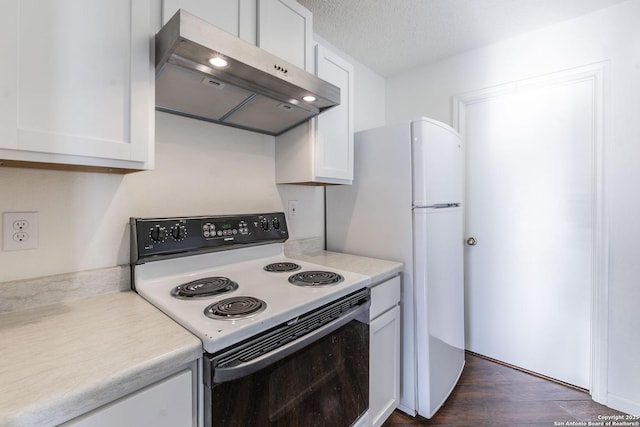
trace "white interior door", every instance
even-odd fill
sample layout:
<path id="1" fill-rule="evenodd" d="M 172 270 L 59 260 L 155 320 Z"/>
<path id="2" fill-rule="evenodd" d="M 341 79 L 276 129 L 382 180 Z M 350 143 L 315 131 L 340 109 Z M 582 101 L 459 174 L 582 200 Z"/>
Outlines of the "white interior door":
<path id="1" fill-rule="evenodd" d="M 591 299 L 593 280 L 595 189 L 596 106 L 591 79 L 574 79 L 539 81 L 530 85 L 513 85 L 464 105 L 461 124 L 466 143 L 466 236 L 476 238 L 477 244 L 466 246 L 466 345 L 469 350 L 588 389 L 590 385 L 591 331 Z"/>

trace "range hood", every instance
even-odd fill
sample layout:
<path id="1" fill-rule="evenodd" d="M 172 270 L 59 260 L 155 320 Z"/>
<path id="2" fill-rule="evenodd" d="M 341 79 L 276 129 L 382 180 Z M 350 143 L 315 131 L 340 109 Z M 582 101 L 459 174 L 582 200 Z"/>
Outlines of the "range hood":
<path id="1" fill-rule="evenodd" d="M 278 135 L 312 118 L 327 109 L 340 104 L 340 88 L 333 85 L 183 10 L 179 10 L 156 35 L 156 109 L 185 116 L 272 135 Z M 210 61 L 215 58 L 227 64 L 216 68 Z"/>

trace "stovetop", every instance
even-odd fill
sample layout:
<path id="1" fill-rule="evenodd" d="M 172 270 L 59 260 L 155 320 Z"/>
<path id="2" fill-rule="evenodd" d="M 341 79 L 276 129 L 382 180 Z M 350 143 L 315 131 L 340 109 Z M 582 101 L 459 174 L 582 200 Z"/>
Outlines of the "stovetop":
<path id="1" fill-rule="evenodd" d="M 271 241 L 257 245 L 234 244 L 232 240 L 227 240 L 229 246 L 221 251 L 218 244 L 212 252 L 202 252 L 202 247 L 184 252 L 178 252 L 179 256 L 167 256 L 143 258 L 143 263 L 133 264 L 133 283 L 138 293 L 202 340 L 204 351 L 214 353 L 282 323 L 295 321 L 298 316 L 364 287 L 370 283 L 370 277 L 291 258 L 284 256 L 283 245 L 277 236 Z M 239 298 L 251 297 L 262 301 L 267 305 L 245 318 L 220 319 L 206 314 L 217 302 Z M 210 278 L 225 278 L 238 286 L 229 285 L 229 291 L 215 295 L 195 298 L 176 297 L 176 287 Z M 289 278 L 295 275 L 311 276 L 312 286 L 301 286 Z M 272 263 L 284 266 L 286 271 L 271 272 L 264 268 Z M 279 219 L 279 234 L 283 229 L 286 235 L 286 225 L 283 214 Z M 250 228 L 263 226 L 258 222 L 240 220 Z M 150 233 L 157 228 L 145 223 L 144 228 Z M 324 283 L 329 277 L 339 280 L 336 284 Z M 200 223 L 214 223 L 211 218 L 199 219 Z M 251 235 L 255 230 L 250 230 L 243 237 L 244 242 L 248 241 L 247 234 Z M 151 250 L 163 251 L 162 245 L 156 245 Z M 198 246 L 193 239 L 188 245 Z M 176 242 L 172 242 L 173 250 L 177 247 Z M 293 264 L 300 265 L 299 269 L 293 268 Z M 259 238 L 260 232 L 254 232 Z M 191 229 L 198 229 L 191 224 Z"/>

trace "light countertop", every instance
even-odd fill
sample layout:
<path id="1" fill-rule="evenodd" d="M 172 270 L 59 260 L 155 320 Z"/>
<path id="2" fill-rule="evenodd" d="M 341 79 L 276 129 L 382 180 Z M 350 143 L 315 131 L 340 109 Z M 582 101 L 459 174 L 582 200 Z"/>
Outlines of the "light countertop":
<path id="1" fill-rule="evenodd" d="M 199 340 L 132 291 L 111 293 L 75 301 L 8 313 L 0 315 L 0 426 L 47 426 L 59 424 L 136 390 L 164 377 L 171 371 L 200 358 L 202 354 L 201 344 Z"/>
<path id="2" fill-rule="evenodd" d="M 309 253 L 292 253 L 288 254 L 291 258 L 295 258 L 318 264 L 363 274 L 371 277 L 371 284 L 374 286 L 400 273 L 403 269 L 403 263 L 342 253 L 327 251 L 316 251 Z"/>

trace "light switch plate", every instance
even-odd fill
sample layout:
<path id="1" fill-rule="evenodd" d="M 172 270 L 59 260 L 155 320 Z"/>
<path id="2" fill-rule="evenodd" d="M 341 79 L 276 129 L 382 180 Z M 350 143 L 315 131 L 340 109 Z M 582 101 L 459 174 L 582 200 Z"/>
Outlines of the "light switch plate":
<path id="1" fill-rule="evenodd" d="M 3 212 L 3 251 L 13 251 L 31 249 L 36 249 L 38 246 L 38 212 Z"/>

